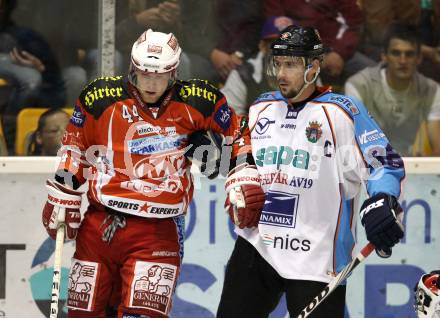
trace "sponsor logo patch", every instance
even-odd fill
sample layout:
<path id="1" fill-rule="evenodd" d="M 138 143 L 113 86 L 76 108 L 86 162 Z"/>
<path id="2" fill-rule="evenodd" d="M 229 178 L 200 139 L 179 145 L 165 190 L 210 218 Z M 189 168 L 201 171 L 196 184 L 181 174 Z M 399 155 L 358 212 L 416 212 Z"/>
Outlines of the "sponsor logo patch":
<path id="1" fill-rule="evenodd" d="M 83 114 L 80 107 L 76 105 L 74 109 L 73 113 L 70 119 L 70 123 L 71 123 L 75 126 L 81 128 L 83 127 L 86 119 L 85 114 Z"/>
<path id="2" fill-rule="evenodd" d="M 178 252 L 166 251 L 153 251 L 152 256 L 161 257 L 174 257 L 178 256 Z"/>
<path id="3" fill-rule="evenodd" d="M 210 90 L 205 87 L 200 87 L 194 83 L 190 84 L 192 85 L 185 85 L 180 89 L 179 94 L 182 98 L 183 100 L 187 100 L 188 98 L 192 96 L 194 97 L 198 97 L 204 100 L 208 101 L 212 103 L 212 105 L 216 103 L 218 97 L 216 93 Z"/>
<path id="4" fill-rule="evenodd" d="M 133 203 L 120 201 L 114 200 L 109 200 L 108 202 L 108 206 L 111 207 L 115 208 L 124 209 L 135 210 L 135 211 L 139 209 L 139 204 L 137 203 Z"/>
<path id="5" fill-rule="evenodd" d="M 173 51 L 176 51 L 178 48 L 179 47 L 177 39 L 174 35 L 172 35 L 167 43 Z"/>
<path id="6" fill-rule="evenodd" d="M 101 100 L 107 98 L 112 99 L 120 97 L 123 95 L 123 90 L 125 90 L 121 87 L 115 87 L 107 86 L 107 85 L 103 87 L 99 87 L 93 86 L 94 87 L 89 87 L 89 90 L 84 94 L 84 98 L 85 106 L 89 108 L 91 108 L 93 104 L 99 100 Z"/>
<path id="7" fill-rule="evenodd" d="M 176 127 L 171 126 L 169 127 L 165 127 L 155 126 L 150 123 L 142 123 L 144 124 L 137 125 L 136 128 L 138 134 L 141 135 L 145 135 L 154 134 L 158 135 L 159 134 L 163 136 L 169 136 L 176 135 Z"/>
<path id="8" fill-rule="evenodd" d="M 229 128 L 231 120 L 231 111 L 227 104 L 223 104 L 216 112 L 214 116 L 214 119 L 219 126 L 224 130 L 226 130 Z"/>
<path id="9" fill-rule="evenodd" d="M 287 113 L 285 118 L 288 119 L 297 119 L 298 113 L 298 111 L 294 109 L 288 108 Z"/>
<path id="10" fill-rule="evenodd" d="M 149 202 L 145 202 L 145 204 L 140 207 L 139 212 L 140 213 L 148 215 L 146 216 L 161 218 L 179 215 L 182 211 L 182 206 L 181 204 L 173 205 L 168 205 L 156 203 L 153 204 Z"/>
<path id="11" fill-rule="evenodd" d="M 322 135 L 322 130 L 321 128 L 322 126 L 323 125 L 316 121 L 311 121 L 306 129 L 305 133 L 308 140 L 309 141 L 313 143 L 315 143 L 319 140 Z"/>
<path id="12" fill-rule="evenodd" d="M 284 129 L 296 129 L 296 124 L 290 124 L 286 123 L 288 124 L 281 124 L 281 128 Z"/>
<path id="13" fill-rule="evenodd" d="M 371 131 L 366 131 L 366 130 L 359 136 L 358 137 L 359 143 L 362 145 L 371 142 L 381 139 L 385 137 L 385 134 L 382 132 L 380 132 L 376 129 Z"/>
<path id="14" fill-rule="evenodd" d="M 186 136 L 173 136 L 166 137 L 160 136 L 155 136 L 140 138 L 128 141 L 128 152 L 133 154 L 144 155 L 157 154 L 171 151 L 176 150 L 182 147 L 183 143 L 186 139 Z"/>
<path id="15" fill-rule="evenodd" d="M 147 51 L 149 52 L 147 53 L 152 53 L 161 54 L 162 52 L 162 46 L 154 45 L 148 45 Z"/>
<path id="16" fill-rule="evenodd" d="M 333 96 L 328 100 L 336 103 L 342 106 L 348 110 L 354 115 L 355 115 L 359 114 L 359 110 L 356 105 L 354 105 L 352 101 L 349 98 L 341 96 Z"/>
<path id="17" fill-rule="evenodd" d="M 263 208 L 259 223 L 262 224 L 272 225 L 284 227 L 295 228 L 298 203 L 299 199 L 299 195 L 295 194 L 287 193 L 279 191 L 270 191 L 266 193 L 266 199 Z"/>
<path id="18" fill-rule="evenodd" d="M 151 316 L 142 315 L 136 314 L 123 313 L 122 318 L 151 318 Z"/>
<path id="19" fill-rule="evenodd" d="M 158 312 L 164 315 L 168 315 L 171 305 L 171 299 L 176 278 L 177 268 L 176 266 L 169 264 L 146 262 L 137 261 L 135 266 L 130 295 L 129 307 L 146 309 Z"/>
<path id="20" fill-rule="evenodd" d="M 311 246 L 311 241 L 306 239 L 302 239 L 294 237 L 290 237 L 288 233 L 284 236 L 274 236 L 267 234 L 263 234 L 262 237 L 263 242 L 266 246 L 271 247 L 277 249 L 287 250 L 289 249 L 293 251 L 301 251 L 306 252 L 310 250 Z"/>
<path id="21" fill-rule="evenodd" d="M 265 117 L 260 119 L 259 119 L 255 126 L 255 130 L 259 135 L 263 135 L 269 129 L 270 125 L 275 123 L 275 120 L 269 120 L 269 119 Z"/>
<path id="22" fill-rule="evenodd" d="M 96 280 L 99 268 L 99 264 L 94 262 L 89 262 L 73 259 L 68 279 L 68 294 L 67 307 L 69 308 L 89 311 L 93 311 L 92 305 L 94 304 L 94 295 Z"/>

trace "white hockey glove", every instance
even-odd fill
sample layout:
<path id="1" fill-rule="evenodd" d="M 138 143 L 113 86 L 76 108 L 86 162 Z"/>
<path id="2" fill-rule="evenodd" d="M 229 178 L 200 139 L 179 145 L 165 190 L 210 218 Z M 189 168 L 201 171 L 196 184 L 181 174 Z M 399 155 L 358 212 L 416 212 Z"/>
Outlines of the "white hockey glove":
<path id="1" fill-rule="evenodd" d="M 65 233 L 66 240 L 71 240 L 75 239 L 81 220 L 80 210 L 81 204 L 81 198 L 82 192 L 69 189 L 60 183 L 54 180 L 46 180 L 46 187 L 48 191 L 48 199 L 43 209 L 42 216 L 42 221 L 47 232 L 52 239 L 56 238 L 57 230 L 61 223 L 65 223 L 66 229 Z"/>

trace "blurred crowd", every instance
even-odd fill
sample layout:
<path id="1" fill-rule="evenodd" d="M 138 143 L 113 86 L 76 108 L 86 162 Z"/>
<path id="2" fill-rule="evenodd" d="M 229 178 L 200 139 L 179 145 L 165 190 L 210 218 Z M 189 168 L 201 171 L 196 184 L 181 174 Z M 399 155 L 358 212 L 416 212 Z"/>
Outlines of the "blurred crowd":
<path id="1" fill-rule="evenodd" d="M 320 85 L 331 85 L 334 91 L 344 93 L 361 100 L 401 154 L 405 156 L 436 156 L 440 155 L 440 17 L 440 0 L 226 0 L 116 0 L 115 32 L 115 74 L 122 75 L 127 74 L 131 47 L 137 36 L 148 28 L 163 32 L 173 32 L 178 38 L 183 51 L 179 73 L 179 79 L 199 78 L 206 79 L 221 87 L 230 104 L 239 114 L 246 114 L 248 108 L 259 94 L 274 88 L 265 71 L 265 57 L 272 39 L 289 23 L 317 27 L 326 47 L 326 53 L 319 79 Z M 98 1 L 0 0 L 0 155 L 55 155 L 64 127 L 68 123 L 69 112 L 82 88 L 97 75 L 98 8 Z M 30 115 L 23 111 L 30 108 L 40 109 L 32 125 L 22 118 Z"/>

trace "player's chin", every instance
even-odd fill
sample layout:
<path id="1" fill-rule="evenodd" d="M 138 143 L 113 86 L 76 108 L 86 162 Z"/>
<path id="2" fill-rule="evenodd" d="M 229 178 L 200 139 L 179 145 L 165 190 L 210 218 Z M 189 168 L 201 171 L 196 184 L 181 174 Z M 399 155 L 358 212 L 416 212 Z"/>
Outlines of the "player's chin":
<path id="1" fill-rule="evenodd" d="M 155 103 L 159 100 L 160 96 L 158 93 L 152 92 L 147 92 L 143 91 L 141 95 L 144 102 L 149 103 Z"/>

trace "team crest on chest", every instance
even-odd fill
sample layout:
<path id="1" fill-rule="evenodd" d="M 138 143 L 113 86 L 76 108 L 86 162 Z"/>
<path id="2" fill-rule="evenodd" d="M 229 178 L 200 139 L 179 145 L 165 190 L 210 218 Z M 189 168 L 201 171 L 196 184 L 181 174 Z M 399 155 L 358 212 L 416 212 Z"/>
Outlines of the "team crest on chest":
<path id="1" fill-rule="evenodd" d="M 306 129 L 305 133 L 308 140 L 309 141 L 313 143 L 316 143 L 322 135 L 322 130 L 321 128 L 322 124 L 321 124 L 317 121 L 311 121 Z"/>

